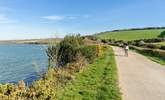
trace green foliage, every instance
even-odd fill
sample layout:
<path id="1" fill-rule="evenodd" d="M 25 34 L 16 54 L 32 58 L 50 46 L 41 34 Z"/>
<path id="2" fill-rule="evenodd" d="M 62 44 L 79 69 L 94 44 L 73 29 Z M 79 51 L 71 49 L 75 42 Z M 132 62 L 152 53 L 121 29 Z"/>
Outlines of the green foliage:
<path id="1" fill-rule="evenodd" d="M 95 45 L 92 45 L 88 46 L 83 46 L 79 48 L 79 52 L 86 58 L 89 63 L 92 63 L 96 57 L 96 46 Z"/>
<path id="2" fill-rule="evenodd" d="M 154 49 L 158 49 L 165 50 L 165 42 L 161 42 L 151 43 L 143 43 L 141 44 L 140 42 L 136 42 L 136 43 L 133 44 L 133 43 L 130 44 L 136 46 L 140 47 Z"/>
<path id="3" fill-rule="evenodd" d="M 58 65 L 64 65 L 68 63 L 72 62 L 76 60 L 75 58 L 77 53 L 77 50 L 75 46 L 67 44 L 63 43 L 65 44 L 60 44 L 59 51 L 57 55 Z"/>
<path id="4" fill-rule="evenodd" d="M 164 39 L 165 35 L 165 31 L 164 31 L 160 33 L 159 37 L 163 37 Z"/>
<path id="5" fill-rule="evenodd" d="M 76 60 L 75 58 L 79 52 L 78 52 L 77 48 L 81 46 L 79 45 L 83 45 L 83 42 L 81 37 L 79 36 L 81 35 L 69 35 L 67 36 L 59 43 L 58 44 L 49 46 L 47 50 L 47 54 L 49 58 L 50 61 L 57 64 L 57 65 L 62 66 L 68 63 L 73 62 Z"/>
<path id="6" fill-rule="evenodd" d="M 143 47 L 154 49 L 159 49 L 160 47 L 160 46 L 153 44 L 144 44 Z"/>
<path id="7" fill-rule="evenodd" d="M 51 62 L 55 63 L 59 66 L 62 66 L 72 62 L 75 62 L 77 59 L 77 55 L 81 54 L 83 56 L 87 59 L 87 61 L 91 63 L 94 59 L 96 56 L 96 46 L 90 46 L 84 45 L 82 37 L 79 36 L 81 35 L 69 35 L 67 36 L 59 43 L 57 45 L 51 46 L 48 47 L 47 54 L 49 58 L 50 61 L 51 59 Z"/>
<path id="8" fill-rule="evenodd" d="M 138 41 L 142 40 L 143 41 L 146 43 L 152 43 L 161 42 L 165 40 L 161 38 L 153 38 L 151 39 L 141 39 L 136 41 Z"/>
<path id="9" fill-rule="evenodd" d="M 64 38 L 60 43 L 60 45 L 71 45 L 76 47 L 82 45 L 83 44 L 83 40 L 81 36 L 80 35 L 80 34 L 76 35 L 68 35 L 64 37 Z"/>
<path id="10" fill-rule="evenodd" d="M 83 43 L 81 36 L 80 38 L 80 35 L 70 35 L 69 37 L 69 35 L 65 37 L 64 40 L 63 40 L 60 42 L 58 48 L 59 46 L 59 50 L 57 56 L 57 60 L 59 65 L 64 65 L 68 63 L 76 61 L 75 57 L 77 56 L 79 52 L 78 52 L 77 48 L 81 47 L 79 46 L 84 44 Z"/>

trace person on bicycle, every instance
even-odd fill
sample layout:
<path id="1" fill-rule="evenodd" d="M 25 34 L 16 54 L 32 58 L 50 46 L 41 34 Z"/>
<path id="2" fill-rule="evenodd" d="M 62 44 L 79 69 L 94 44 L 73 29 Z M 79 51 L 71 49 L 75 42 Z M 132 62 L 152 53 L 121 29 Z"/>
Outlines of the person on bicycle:
<path id="1" fill-rule="evenodd" d="M 129 47 L 128 44 L 125 44 L 124 51 L 125 49 L 125 56 L 129 57 L 128 56 Z"/>

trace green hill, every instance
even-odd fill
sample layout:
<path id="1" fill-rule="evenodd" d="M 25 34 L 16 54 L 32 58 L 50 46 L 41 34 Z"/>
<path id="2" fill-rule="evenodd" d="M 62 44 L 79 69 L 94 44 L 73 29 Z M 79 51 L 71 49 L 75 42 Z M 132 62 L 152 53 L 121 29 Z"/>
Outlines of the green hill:
<path id="1" fill-rule="evenodd" d="M 143 39 L 154 38 L 158 37 L 158 36 L 161 32 L 165 30 L 165 29 L 138 29 L 136 30 L 120 30 L 107 32 L 103 32 L 96 34 L 96 37 L 103 39 L 112 39 L 121 40 L 125 40 L 127 41 L 132 40 Z"/>

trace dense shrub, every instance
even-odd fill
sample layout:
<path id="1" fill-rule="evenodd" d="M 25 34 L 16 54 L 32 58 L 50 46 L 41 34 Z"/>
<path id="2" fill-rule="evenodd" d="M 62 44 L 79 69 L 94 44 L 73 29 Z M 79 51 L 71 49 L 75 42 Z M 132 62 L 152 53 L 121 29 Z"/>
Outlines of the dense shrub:
<path id="1" fill-rule="evenodd" d="M 77 48 L 81 46 L 82 44 L 83 46 L 83 42 L 81 37 L 79 36 L 81 35 L 69 35 L 67 36 L 59 43 L 55 45 L 51 46 L 49 46 L 47 50 L 47 54 L 49 58 L 50 61 L 51 59 L 51 62 L 57 63 L 55 64 L 61 66 L 74 61 L 76 60 L 75 58 L 78 52 Z"/>
<path id="2" fill-rule="evenodd" d="M 129 48 L 137 51 L 143 54 L 151 55 L 157 57 L 162 57 L 160 58 L 165 59 L 165 52 L 162 50 L 157 50 L 145 48 L 141 48 L 133 46 L 129 46 L 131 47 Z"/>
<path id="3" fill-rule="evenodd" d="M 59 51 L 57 55 L 58 66 L 59 65 L 64 65 L 71 62 L 75 61 L 75 57 L 77 53 L 76 48 L 72 45 L 67 44 L 63 43 L 65 44 L 60 44 Z"/>
<path id="4" fill-rule="evenodd" d="M 135 42 L 136 44 L 140 42 L 141 41 L 143 41 L 145 43 L 152 43 L 161 42 L 165 40 L 162 38 L 153 38 L 151 39 L 143 39 L 131 41 L 131 42 Z"/>
<path id="5" fill-rule="evenodd" d="M 153 50 L 145 49 L 139 52 L 144 53 L 145 53 L 149 55 L 155 56 L 159 56 L 159 53 Z"/>
<path id="6" fill-rule="evenodd" d="M 160 46 L 155 44 L 149 44 L 141 42 L 138 42 L 134 44 L 134 46 L 146 48 L 155 49 L 160 49 Z"/>
<path id="7" fill-rule="evenodd" d="M 159 37 L 165 38 L 165 31 L 164 31 L 160 33 Z"/>
<path id="8" fill-rule="evenodd" d="M 144 42 L 149 43 L 161 42 L 164 41 L 162 38 L 153 38 L 151 39 L 143 39 Z"/>
<path id="9" fill-rule="evenodd" d="M 145 44 L 146 48 L 157 49 L 161 48 L 157 45 L 153 44 L 146 44 L 146 46 Z"/>
<path id="10" fill-rule="evenodd" d="M 68 63 L 75 62 L 77 60 L 76 57 L 77 55 L 81 55 L 85 57 L 88 60 L 86 61 L 92 62 L 93 60 L 96 56 L 96 46 L 88 46 L 83 43 L 83 38 L 78 35 L 69 35 L 65 37 L 61 42 L 54 46 L 49 46 L 47 52 L 47 54 L 51 63 L 52 64 L 56 64 L 58 66 L 62 66 L 67 64 Z"/>
<path id="11" fill-rule="evenodd" d="M 101 42 L 104 43 L 108 43 L 109 41 L 110 40 L 102 39 Z"/>
<path id="12" fill-rule="evenodd" d="M 92 63 L 96 57 L 96 46 L 94 45 L 90 45 L 92 46 L 83 46 L 79 48 L 79 52 L 86 58 L 89 63 Z"/>
<path id="13" fill-rule="evenodd" d="M 161 46 L 160 49 L 165 50 L 165 46 Z"/>
<path id="14" fill-rule="evenodd" d="M 115 41 L 115 39 L 108 39 L 109 43 L 114 43 Z"/>

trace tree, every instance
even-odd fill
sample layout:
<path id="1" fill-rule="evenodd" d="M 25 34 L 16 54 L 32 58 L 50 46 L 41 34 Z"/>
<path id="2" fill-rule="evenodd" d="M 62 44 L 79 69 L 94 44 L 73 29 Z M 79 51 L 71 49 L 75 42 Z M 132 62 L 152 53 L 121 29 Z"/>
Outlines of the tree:
<path id="1" fill-rule="evenodd" d="M 159 36 L 160 37 L 165 38 L 165 31 L 162 31 Z"/>
<path id="2" fill-rule="evenodd" d="M 47 54 L 49 58 L 49 62 L 51 66 L 52 64 L 56 63 L 57 66 L 62 66 L 68 64 L 66 63 L 74 62 L 76 59 L 76 57 L 79 52 L 78 48 L 82 45 L 83 45 L 83 41 L 81 36 L 79 34 L 77 35 L 68 35 L 64 37 L 64 39 L 57 44 L 52 46 L 49 46 L 47 50 Z"/>

